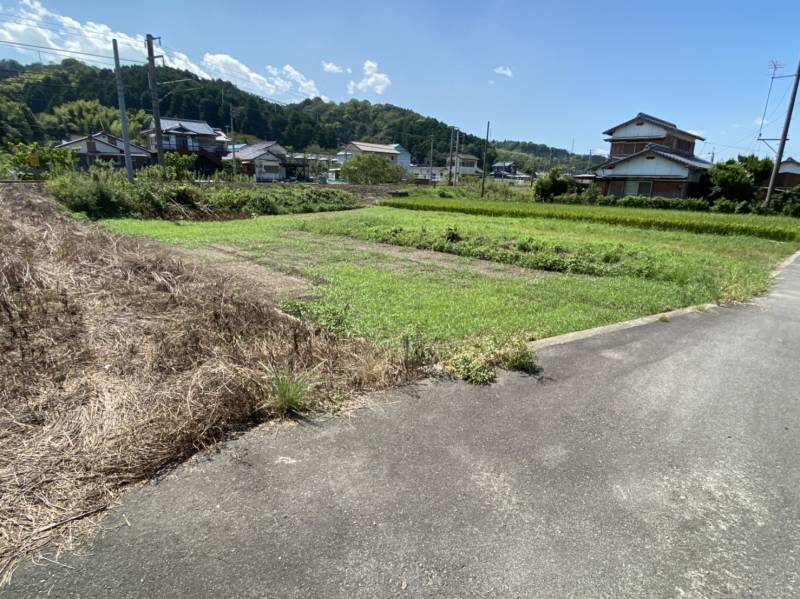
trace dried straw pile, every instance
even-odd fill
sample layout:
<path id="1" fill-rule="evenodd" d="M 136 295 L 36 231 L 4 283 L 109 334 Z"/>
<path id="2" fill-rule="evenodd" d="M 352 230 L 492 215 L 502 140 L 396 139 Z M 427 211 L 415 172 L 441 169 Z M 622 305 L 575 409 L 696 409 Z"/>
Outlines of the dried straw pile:
<path id="1" fill-rule="evenodd" d="M 313 402 L 320 409 L 356 392 L 385 386 L 405 377 L 404 369 L 385 352 L 362 341 L 344 340 L 310 328 L 258 300 L 235 293 L 216 277 L 189 269 L 166 253 L 137 240 L 119 238 L 59 215 L 52 200 L 27 187 L 0 187 L 0 584 L 9 578 L 17 561 L 51 542 L 63 549 L 90 528 L 91 516 L 105 509 L 126 484 L 144 479 L 236 429 L 270 416 L 271 375 L 314 372 Z"/>

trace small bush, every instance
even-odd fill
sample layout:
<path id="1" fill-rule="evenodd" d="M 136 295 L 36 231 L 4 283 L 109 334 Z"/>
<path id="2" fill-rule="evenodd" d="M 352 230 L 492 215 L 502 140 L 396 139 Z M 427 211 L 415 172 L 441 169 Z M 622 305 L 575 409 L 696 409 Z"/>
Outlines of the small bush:
<path id="1" fill-rule="evenodd" d="M 453 227 L 447 227 L 446 232 L 445 230 L 444 236 L 445 240 L 452 243 L 456 243 L 462 241 L 462 237 L 459 233 L 457 229 Z"/>
<path id="2" fill-rule="evenodd" d="M 735 213 L 737 208 L 737 204 L 730 200 L 722 199 L 717 201 L 711 209 L 714 213 L 715 212 L 730 214 Z"/>
<path id="3" fill-rule="evenodd" d="M 495 380 L 497 367 L 526 372 L 533 372 L 536 367 L 535 354 L 529 349 L 525 337 L 518 335 L 505 340 L 499 340 L 495 338 L 487 338 L 475 340 L 466 347 L 457 351 L 444 360 L 445 369 L 454 375 L 474 384 L 487 384 Z"/>
<path id="4" fill-rule="evenodd" d="M 279 370 L 260 364 L 264 371 L 262 376 L 254 381 L 258 394 L 264 398 L 256 406 L 257 411 L 270 415 L 281 417 L 293 415 L 299 415 L 307 411 L 311 405 L 311 394 L 315 386 L 311 373 L 306 372 L 298 373 L 291 370 Z"/>

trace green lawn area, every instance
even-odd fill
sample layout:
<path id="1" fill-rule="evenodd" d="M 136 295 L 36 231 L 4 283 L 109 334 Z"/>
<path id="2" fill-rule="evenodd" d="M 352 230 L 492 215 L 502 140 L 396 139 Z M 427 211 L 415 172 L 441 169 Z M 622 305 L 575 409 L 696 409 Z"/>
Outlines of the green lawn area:
<path id="1" fill-rule="evenodd" d="M 288 300 L 283 308 L 340 332 L 395 345 L 404 337 L 420 338 L 431 345 L 454 346 L 467 339 L 484 336 L 501 337 L 521 333 L 532 339 L 561 334 L 681 307 L 715 301 L 744 300 L 768 288 L 770 269 L 800 246 L 796 241 L 773 240 L 758 236 L 706 234 L 563 218 L 490 216 L 377 206 L 353 211 L 312 215 L 270 216 L 223 222 L 178 222 L 117 219 L 102 221 L 113 232 L 146 236 L 189 247 L 225 246 L 237 248 L 246 258 L 274 269 L 307 277 L 314 296 Z M 794 227 L 794 221 L 780 219 L 780 227 Z M 667 211 L 646 210 L 648 215 Z"/>

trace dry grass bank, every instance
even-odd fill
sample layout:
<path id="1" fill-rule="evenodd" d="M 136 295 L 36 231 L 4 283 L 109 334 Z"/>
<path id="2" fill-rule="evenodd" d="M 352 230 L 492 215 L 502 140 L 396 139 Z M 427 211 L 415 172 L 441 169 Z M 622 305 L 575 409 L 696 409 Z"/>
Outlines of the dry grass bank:
<path id="1" fill-rule="evenodd" d="M 92 517 L 110 505 L 125 485 L 144 479 L 243 426 L 276 416 L 285 408 L 275 395 L 297 396 L 311 409 L 327 409 L 358 392 L 383 387 L 401 380 L 407 372 L 389 354 L 364 341 L 342 339 L 304 325 L 257 298 L 246 297 L 228 287 L 217 273 L 192 270 L 169 254 L 131 238 L 120 238 L 59 215 L 54 202 L 30 187 L 0 185 L 0 475 L 0 586 L 20 560 L 51 542 L 64 549 L 89 529 Z"/>

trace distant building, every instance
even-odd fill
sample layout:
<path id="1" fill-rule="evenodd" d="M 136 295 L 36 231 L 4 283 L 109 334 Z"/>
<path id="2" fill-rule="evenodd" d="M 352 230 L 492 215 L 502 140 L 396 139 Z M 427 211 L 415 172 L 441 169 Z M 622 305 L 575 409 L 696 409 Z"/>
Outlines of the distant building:
<path id="1" fill-rule="evenodd" d="M 800 185 L 800 162 L 792 158 L 788 158 L 780 163 L 776 185 L 777 187 L 790 188 Z"/>
<path id="2" fill-rule="evenodd" d="M 479 176 L 482 174 L 482 170 L 478 166 L 479 158 L 471 154 L 465 154 L 459 153 L 453 161 L 454 168 L 457 168 L 461 176 Z M 445 163 L 449 166 L 451 161 L 449 155 Z"/>
<path id="3" fill-rule="evenodd" d="M 517 173 L 517 169 L 514 161 L 499 161 L 492 164 L 492 173 L 495 178 L 506 178 L 515 176 Z"/>
<path id="4" fill-rule="evenodd" d="M 355 141 L 348 144 L 336 154 L 336 161 L 342 164 L 360 155 L 365 154 L 380 155 L 392 163 L 402 167 L 407 171 L 410 167 L 410 154 L 398 144 L 378 144 L 367 142 Z"/>
<path id="5" fill-rule="evenodd" d="M 243 173 L 253 177 L 256 182 L 269 182 L 308 178 L 307 168 L 308 162 L 302 154 L 290 155 L 287 150 L 275 141 L 265 141 L 249 145 L 237 150 L 235 154 L 236 160 L 240 162 Z M 227 161 L 233 159 L 234 154 L 230 153 L 223 158 Z"/>
<path id="6" fill-rule="evenodd" d="M 78 168 L 87 168 L 97 161 L 110 162 L 121 168 L 125 166 L 124 157 L 124 144 L 122 139 L 104 131 L 81 137 L 76 137 L 58 144 L 55 148 L 68 148 L 74 150 L 78 157 Z M 147 149 L 131 142 L 130 146 L 133 168 L 140 168 L 150 163 L 151 155 Z"/>
<path id="7" fill-rule="evenodd" d="M 432 168 L 428 165 L 411 165 L 409 169 L 409 174 L 417 181 L 421 181 L 437 183 L 443 180 L 446 180 L 448 175 L 448 167 L 438 166 L 433 166 Z"/>
<path id="8" fill-rule="evenodd" d="M 166 152 L 175 152 L 183 154 L 197 154 L 198 158 L 195 166 L 198 171 L 209 172 L 220 169 L 222 165 L 222 159 L 228 152 L 227 145 L 230 141 L 221 130 L 212 128 L 206 121 L 171 117 L 161 117 L 160 122 L 162 133 L 162 149 Z M 148 139 L 148 148 L 153 154 L 158 151 L 155 133 L 155 122 L 151 119 L 150 126 L 141 132 Z"/>
<path id="9" fill-rule="evenodd" d="M 701 185 L 712 163 L 694 156 L 695 140 L 704 140 L 701 136 L 678 128 L 675 124 L 640 112 L 635 117 L 604 132 L 610 145 L 609 159 L 595 168 L 595 183 L 604 195 L 638 195 L 683 198 L 699 193 Z"/>

